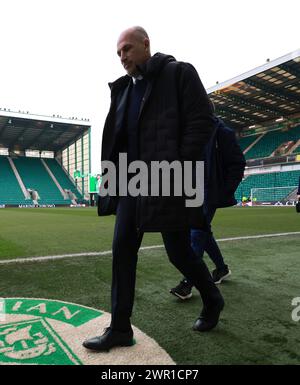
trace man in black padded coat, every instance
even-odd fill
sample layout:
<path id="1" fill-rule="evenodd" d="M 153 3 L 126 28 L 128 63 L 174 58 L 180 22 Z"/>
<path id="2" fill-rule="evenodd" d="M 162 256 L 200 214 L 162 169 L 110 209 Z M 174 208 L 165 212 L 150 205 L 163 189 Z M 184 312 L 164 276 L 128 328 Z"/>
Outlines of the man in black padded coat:
<path id="1" fill-rule="evenodd" d="M 195 69 L 191 64 L 177 61 L 172 56 L 159 53 L 150 56 L 150 42 L 147 32 L 141 27 L 133 27 L 122 32 L 117 43 L 117 53 L 127 74 L 110 84 L 111 92 L 111 105 L 104 127 L 102 141 L 102 161 L 111 161 L 118 167 L 119 153 L 127 153 L 128 162 L 139 160 L 148 165 L 153 161 L 202 161 L 205 146 L 214 132 L 213 115 L 206 92 Z M 168 257 L 173 265 L 199 290 L 203 303 L 203 307 L 193 326 L 194 331 L 204 332 L 215 328 L 224 305 L 224 301 L 203 260 L 195 258 L 190 243 L 190 228 L 202 228 L 202 207 L 185 207 L 185 196 L 122 196 L 115 196 L 116 218 L 113 242 L 111 322 L 102 335 L 88 339 L 82 345 L 87 348 L 98 351 L 108 350 L 115 346 L 129 346 L 133 344 L 133 333 L 130 320 L 134 299 L 137 256 L 144 232 L 161 232 Z"/>

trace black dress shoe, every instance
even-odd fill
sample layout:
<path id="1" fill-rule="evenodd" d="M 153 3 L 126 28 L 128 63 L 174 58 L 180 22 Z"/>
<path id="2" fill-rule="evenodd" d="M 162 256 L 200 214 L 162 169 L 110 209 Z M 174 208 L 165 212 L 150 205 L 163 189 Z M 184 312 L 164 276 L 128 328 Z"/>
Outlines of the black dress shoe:
<path id="1" fill-rule="evenodd" d="M 196 331 L 203 332 L 208 331 L 214 328 L 218 323 L 220 314 L 224 307 L 224 300 L 221 298 L 217 304 L 209 308 L 204 308 L 201 313 L 200 316 L 195 322 L 193 326 L 193 330 Z"/>
<path id="2" fill-rule="evenodd" d="M 133 335 L 132 331 L 125 332 L 121 332 L 113 330 L 109 327 L 105 329 L 104 335 L 91 338 L 83 342 L 83 345 L 85 348 L 97 351 L 109 351 L 111 347 L 120 346 L 131 346 L 134 344 Z"/>

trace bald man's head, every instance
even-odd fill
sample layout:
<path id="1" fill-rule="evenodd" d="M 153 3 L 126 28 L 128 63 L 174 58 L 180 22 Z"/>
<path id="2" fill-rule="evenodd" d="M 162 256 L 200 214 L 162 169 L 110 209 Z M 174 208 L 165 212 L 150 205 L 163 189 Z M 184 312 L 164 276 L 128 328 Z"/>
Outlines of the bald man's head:
<path id="1" fill-rule="evenodd" d="M 138 71 L 136 66 L 143 64 L 151 57 L 150 46 L 150 41 L 147 33 L 142 27 L 136 26 L 127 29 L 121 33 L 117 43 L 117 53 L 121 60 L 121 62 L 125 69 L 128 75 L 133 76 L 138 76 Z"/>

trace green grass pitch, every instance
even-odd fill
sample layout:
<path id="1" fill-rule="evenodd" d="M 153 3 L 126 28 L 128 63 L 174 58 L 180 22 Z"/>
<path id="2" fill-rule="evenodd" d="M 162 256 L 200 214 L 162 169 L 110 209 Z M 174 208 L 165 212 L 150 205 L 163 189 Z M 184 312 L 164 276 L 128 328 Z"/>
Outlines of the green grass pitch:
<path id="1" fill-rule="evenodd" d="M 181 276 L 169 262 L 163 248 L 140 251 L 137 275 L 136 295 L 132 323 L 153 338 L 168 352 L 177 364 L 300 364 L 300 323 L 292 320 L 292 299 L 300 296 L 300 234 L 285 236 L 220 242 L 220 247 L 232 272 L 231 279 L 219 285 L 226 302 L 218 328 L 208 333 L 197 333 L 192 331 L 192 324 L 199 315 L 201 304 L 199 295 L 194 288 L 192 299 L 182 302 L 169 294 L 169 289 L 178 283 Z M 104 251 L 110 250 L 113 232 L 114 217 L 98 218 L 94 208 L 84 209 L 0 209 L 0 261 L 28 257 Z M 103 255 L 39 262 L 0 264 L 0 297 L 31 297 L 63 300 L 110 311 L 111 255 Z M 248 208 L 219 209 L 213 223 L 214 232 L 217 239 L 224 238 L 300 231 L 300 215 L 292 208 Z M 142 246 L 162 244 L 161 234 L 145 234 Z M 205 256 L 209 269 L 213 268 L 211 261 Z"/>

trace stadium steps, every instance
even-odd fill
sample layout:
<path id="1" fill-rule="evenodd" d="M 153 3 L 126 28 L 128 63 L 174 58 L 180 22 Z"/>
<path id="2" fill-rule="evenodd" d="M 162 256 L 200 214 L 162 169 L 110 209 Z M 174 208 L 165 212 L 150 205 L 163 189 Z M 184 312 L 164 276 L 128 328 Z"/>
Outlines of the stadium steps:
<path id="1" fill-rule="evenodd" d="M 63 190 L 69 190 L 75 195 L 76 199 L 83 199 L 82 195 L 75 185 L 71 180 L 69 176 L 64 170 L 60 164 L 58 163 L 56 159 L 46 158 L 48 159 L 44 159 L 44 161 L 49 168 L 50 170 L 53 174 Z"/>
<path id="2" fill-rule="evenodd" d="M 288 131 L 282 131 L 280 130 L 267 132 L 262 139 L 257 142 L 245 155 L 246 159 L 254 159 L 268 157 L 283 143 L 290 141 L 298 141 L 300 137 L 300 126 L 298 126 L 293 128 Z"/>
<path id="3" fill-rule="evenodd" d="M 287 155 L 291 150 L 291 149 L 294 145 L 294 141 L 290 141 L 282 143 L 281 143 L 275 150 L 271 155 L 271 157 L 274 157 L 283 155 Z"/>
<path id="4" fill-rule="evenodd" d="M 0 204 L 12 205 L 27 204 L 32 204 L 32 199 L 26 199 L 14 172 L 10 164 L 8 157 L 0 156 Z"/>
<path id="5" fill-rule="evenodd" d="M 40 158 L 21 157 L 14 160 L 15 165 L 27 189 L 37 190 L 39 196 L 38 203 L 41 205 L 62 205 L 69 204 L 72 202 L 70 200 L 66 200 L 63 198 L 61 193 L 43 165 Z"/>
<path id="6" fill-rule="evenodd" d="M 300 154 L 300 145 L 292 152 L 295 154 Z"/>
<path id="7" fill-rule="evenodd" d="M 288 154 L 296 154 L 300 153 L 300 139 L 297 141 L 296 141 L 295 145 L 291 148 Z"/>
<path id="8" fill-rule="evenodd" d="M 297 199 L 297 197 L 298 187 L 294 189 L 286 198 L 288 200 L 292 201 L 296 201 Z"/>
<path id="9" fill-rule="evenodd" d="M 240 137 L 238 141 L 241 149 L 242 150 L 244 154 L 248 149 L 254 142 L 257 138 L 257 135 L 252 135 L 250 136 Z"/>
<path id="10" fill-rule="evenodd" d="M 55 176 L 50 169 L 44 159 L 41 159 L 41 161 L 46 170 L 53 181 L 59 190 L 63 198 L 66 199 L 68 198 L 66 193 L 62 188 L 58 181 L 57 180 Z"/>
<path id="11" fill-rule="evenodd" d="M 13 162 L 12 158 L 9 157 L 7 158 L 13 171 L 19 185 L 24 195 L 25 199 L 31 199 L 30 194 L 27 190 L 16 168 Z"/>
<path id="12" fill-rule="evenodd" d="M 266 134 L 261 134 L 263 135 L 255 136 L 255 140 L 251 143 L 250 144 L 247 148 L 243 151 L 244 155 L 247 154 L 248 151 L 252 149 L 251 148 L 255 146 L 264 136 Z"/>
<path id="13" fill-rule="evenodd" d="M 260 174 L 250 175 L 245 179 L 241 182 L 235 194 L 236 200 L 241 201 L 243 197 L 251 197 L 251 189 L 258 188 L 271 188 L 268 190 L 261 190 L 254 195 L 253 197 L 260 201 L 276 201 L 284 199 L 293 191 L 298 184 L 300 173 L 300 170 L 295 171 L 277 172 Z M 275 189 L 273 188 L 284 187 L 281 189 Z"/>

